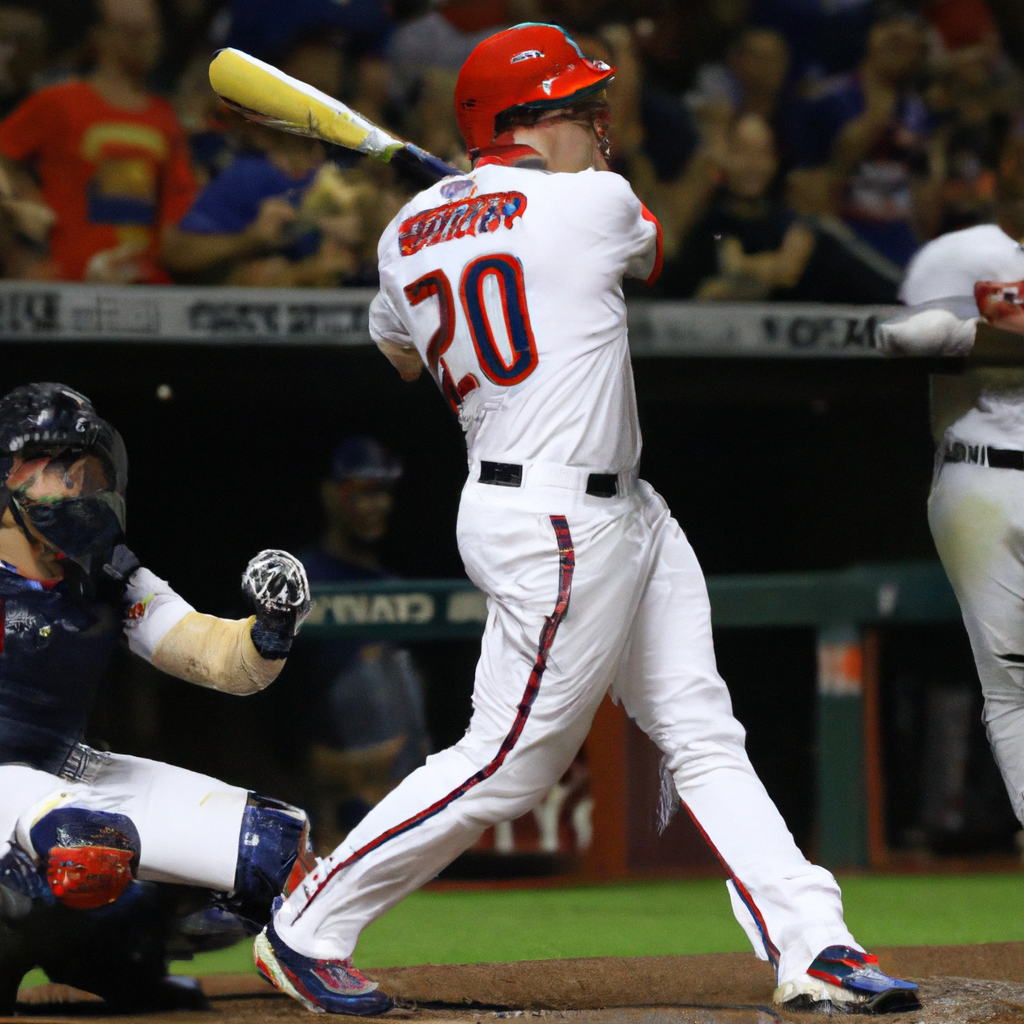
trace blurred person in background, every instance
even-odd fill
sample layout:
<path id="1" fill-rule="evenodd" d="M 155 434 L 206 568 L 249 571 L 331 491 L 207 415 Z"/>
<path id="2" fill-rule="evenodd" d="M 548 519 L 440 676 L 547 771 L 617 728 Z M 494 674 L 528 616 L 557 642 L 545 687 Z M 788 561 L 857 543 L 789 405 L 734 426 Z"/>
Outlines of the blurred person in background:
<path id="1" fill-rule="evenodd" d="M 456 76 L 467 56 L 480 41 L 498 28 L 522 21 L 540 20 L 542 7 L 537 0 L 423 0 L 397 5 L 401 16 L 387 47 L 390 81 L 390 100 L 397 117 L 395 127 L 407 138 L 448 162 L 458 166 L 465 163 L 465 152 L 454 116 L 454 92 Z"/>
<path id="2" fill-rule="evenodd" d="M 61 279 L 76 281 L 161 283 L 170 280 L 157 263 L 161 235 L 168 225 L 175 224 L 191 204 L 195 188 L 185 137 L 170 104 L 148 92 L 145 79 L 159 57 L 161 46 L 160 19 L 153 0 L 99 0 L 91 41 L 95 56 L 94 70 L 85 78 L 45 88 L 29 96 L 0 125 L 0 165 L 9 179 L 13 198 L 39 201 L 50 207 L 55 217 L 49 240 L 51 258 Z"/>
<path id="3" fill-rule="evenodd" d="M 831 76 L 853 72 L 864 55 L 869 33 L 878 16 L 878 1 L 872 0 L 750 0 L 747 16 L 749 24 L 776 31 L 785 38 L 790 54 L 793 80 L 798 83 L 814 83 Z"/>
<path id="4" fill-rule="evenodd" d="M 723 62 L 702 65 L 698 70 L 695 87 L 686 97 L 686 101 L 699 118 L 705 137 L 724 147 L 724 139 L 736 118 L 748 113 L 757 114 L 770 125 L 779 141 L 783 120 L 782 104 L 789 68 L 789 51 L 784 37 L 776 31 L 754 27 L 743 30 L 730 46 Z"/>
<path id="5" fill-rule="evenodd" d="M 612 119 L 609 134 L 611 169 L 627 178 L 637 194 L 658 219 L 663 228 L 664 251 L 670 258 L 704 207 L 717 183 L 719 162 L 710 145 L 703 141 L 695 120 L 679 98 L 645 82 L 635 31 L 620 23 L 603 26 L 599 35 L 579 35 L 577 39 L 584 51 L 616 67 L 616 75 L 607 92 Z"/>
<path id="6" fill-rule="evenodd" d="M 889 267 L 840 238 L 819 218 L 800 217 L 785 201 L 773 133 L 767 122 L 755 113 L 743 115 L 728 134 L 726 155 L 720 168 L 725 178 L 675 257 L 665 263 L 659 294 L 671 297 L 731 301 L 775 299 L 793 301 L 868 303 L 894 302 L 901 274 Z"/>
<path id="7" fill-rule="evenodd" d="M 389 170 L 366 163 L 362 168 L 343 170 L 325 160 L 323 146 L 315 140 L 250 126 L 247 134 L 256 148 L 238 154 L 222 173 L 207 184 L 181 222 L 164 234 L 163 263 L 179 280 L 264 287 L 335 287 L 341 285 L 372 285 L 376 281 L 374 261 L 376 239 L 387 215 L 393 215 L 403 201 L 390 183 Z"/>
<path id="8" fill-rule="evenodd" d="M 652 85 L 668 93 L 680 96 L 693 88 L 698 68 L 704 64 L 717 62 L 723 59 L 729 43 L 748 21 L 751 4 L 748 0 L 692 0 L 682 3 L 677 0 L 642 0 L 634 9 L 636 30 L 645 79 Z"/>
<path id="9" fill-rule="evenodd" d="M 209 180 L 179 224 L 165 231 L 162 249 L 163 264 L 178 280 L 271 287 L 308 286 L 322 287 L 375 283 L 375 243 L 380 230 L 401 204 L 388 168 L 364 161 L 358 169 L 342 170 L 326 159 L 325 147 L 318 141 L 243 122 L 236 132 L 243 147 L 220 173 Z M 287 73 L 333 96 L 341 94 L 347 67 L 339 38 L 331 33 L 318 32 L 298 38 L 276 62 Z M 339 150 L 346 162 L 352 156 Z"/>
<path id="10" fill-rule="evenodd" d="M 24 2 L 0 4 L 0 118 L 6 117 L 38 84 L 38 79 L 46 67 L 49 47 L 49 32 L 46 20 L 35 4 Z"/>
<path id="11" fill-rule="evenodd" d="M 357 49 L 379 52 L 384 48 L 391 31 L 387 0 L 253 0 L 226 0 L 213 26 L 217 44 L 235 47 L 249 53 L 264 54 L 281 51 L 292 44 L 295 39 L 318 31 L 346 33 Z"/>
<path id="12" fill-rule="evenodd" d="M 999 156 L 1023 109 L 1021 76 L 1002 56 L 997 46 L 977 44 L 948 51 L 936 61 L 934 81 L 927 93 L 928 102 L 937 124 L 932 143 L 936 159 L 943 163 L 941 203 L 938 231 L 944 233 L 991 220 L 994 215 L 996 178 Z"/>
<path id="13" fill-rule="evenodd" d="M 49 257 L 47 240 L 55 218 L 50 207 L 36 198 L 21 198 L 16 194 L 10 179 L 0 166 L 0 278 L 26 280 L 55 280 L 59 278 L 59 270 Z"/>
<path id="14" fill-rule="evenodd" d="M 802 276 L 815 245 L 815 233 L 795 216 L 778 194 L 778 161 L 772 130 L 762 115 L 750 113 L 741 116 L 729 133 L 724 164 L 724 184 L 688 236 L 676 258 L 665 265 L 662 281 L 665 295 L 706 299 L 765 299 L 793 289 Z"/>
<path id="15" fill-rule="evenodd" d="M 422 0 L 397 5 L 402 14 L 389 42 L 388 55 L 399 90 L 411 90 L 423 69 L 431 67 L 457 72 L 468 55 L 479 41 L 495 28 L 539 16 L 539 5 L 531 0 Z"/>
<path id="16" fill-rule="evenodd" d="M 983 46 L 990 49 L 998 47 L 998 32 L 994 18 L 984 0 L 925 0 L 921 5 L 921 14 L 928 24 L 932 43 L 945 51 L 952 51 L 979 46 Z"/>
<path id="17" fill-rule="evenodd" d="M 306 638 L 298 644 L 292 664 L 292 679 L 308 697 L 300 701 L 301 720 L 294 723 L 307 750 L 307 779 L 318 847 L 332 849 L 399 781 L 424 762 L 432 747 L 426 725 L 422 681 L 407 649 L 388 643 L 365 643 L 344 639 L 314 640 Z M 333 454 L 329 477 L 322 482 L 320 495 L 327 527 L 318 546 L 299 554 L 312 584 L 373 582 L 399 578 L 381 567 L 378 549 L 388 530 L 394 489 L 402 474 L 401 462 L 372 438 L 355 436 L 342 441 Z M 310 740 L 308 723 L 316 723 Z"/>
<path id="18" fill-rule="evenodd" d="M 814 174 L 803 174 L 804 183 L 813 181 L 821 188 L 820 210 L 839 210 L 846 223 L 865 241 L 896 265 L 905 266 L 922 239 L 930 236 L 937 223 L 943 168 L 929 148 L 929 119 L 926 107 L 912 87 L 925 57 L 925 36 L 920 22 L 910 15 L 885 15 L 871 28 L 866 55 L 856 73 L 822 82 L 793 113 L 789 142 L 797 167 Z"/>
<path id="19" fill-rule="evenodd" d="M 246 129 L 252 148 L 237 155 L 228 167 L 205 187 L 177 226 L 165 232 L 162 249 L 163 264 L 180 280 L 266 286 L 336 286 L 339 276 L 353 269 L 354 263 L 345 243 L 352 241 L 356 228 L 345 222 L 334 235 L 325 236 L 311 217 L 302 215 L 303 204 L 325 167 L 324 147 L 318 141 L 258 127 Z"/>

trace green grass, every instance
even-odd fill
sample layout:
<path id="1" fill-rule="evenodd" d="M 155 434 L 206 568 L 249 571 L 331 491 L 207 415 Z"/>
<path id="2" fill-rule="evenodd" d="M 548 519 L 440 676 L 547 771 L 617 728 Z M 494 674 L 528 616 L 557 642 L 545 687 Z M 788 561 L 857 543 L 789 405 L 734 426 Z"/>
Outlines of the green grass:
<path id="1" fill-rule="evenodd" d="M 633 956 L 737 951 L 750 948 L 732 914 L 723 881 L 716 880 L 634 883 L 554 889 L 476 890 L 415 893 L 367 929 L 362 936 L 355 961 L 363 967 L 596 956 Z M 960 876 L 925 875 L 841 878 L 847 923 L 865 946 L 951 944 L 1024 940 L 1024 874 L 977 874 Z M 176 972 L 195 974 L 253 971 L 250 944 L 244 944 L 173 965 Z M 31 980 L 44 980 L 38 971 Z"/>

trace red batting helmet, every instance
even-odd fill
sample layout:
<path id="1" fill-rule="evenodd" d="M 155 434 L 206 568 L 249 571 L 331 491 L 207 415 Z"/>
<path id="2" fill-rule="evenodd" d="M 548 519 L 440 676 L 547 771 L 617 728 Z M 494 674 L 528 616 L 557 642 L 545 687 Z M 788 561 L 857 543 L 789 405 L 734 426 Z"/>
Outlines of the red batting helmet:
<path id="1" fill-rule="evenodd" d="M 496 116 L 512 108 L 542 110 L 566 107 L 604 89 L 616 71 L 603 61 L 587 59 L 565 29 L 555 25 L 524 23 L 493 35 L 477 45 L 461 69 L 455 91 L 456 117 L 470 156 L 494 142 Z"/>

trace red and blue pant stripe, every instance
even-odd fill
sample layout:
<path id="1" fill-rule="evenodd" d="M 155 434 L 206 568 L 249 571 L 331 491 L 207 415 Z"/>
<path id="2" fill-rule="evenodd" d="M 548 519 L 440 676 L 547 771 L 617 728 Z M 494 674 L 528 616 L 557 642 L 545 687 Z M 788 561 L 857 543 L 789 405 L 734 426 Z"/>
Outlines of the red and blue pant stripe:
<path id="1" fill-rule="evenodd" d="M 297 922 L 316 898 L 339 872 L 395 838 L 410 831 L 441 812 L 460 797 L 496 773 L 520 738 L 539 690 L 555 635 L 568 607 L 575 564 L 575 554 L 567 519 L 563 516 L 551 515 L 550 519 L 556 536 L 559 558 L 559 580 L 557 601 L 552 614 L 546 617 L 541 632 L 535 661 L 511 728 L 491 761 L 455 789 L 428 807 L 384 832 L 332 867 L 309 896 L 305 904 L 295 917 Z"/>

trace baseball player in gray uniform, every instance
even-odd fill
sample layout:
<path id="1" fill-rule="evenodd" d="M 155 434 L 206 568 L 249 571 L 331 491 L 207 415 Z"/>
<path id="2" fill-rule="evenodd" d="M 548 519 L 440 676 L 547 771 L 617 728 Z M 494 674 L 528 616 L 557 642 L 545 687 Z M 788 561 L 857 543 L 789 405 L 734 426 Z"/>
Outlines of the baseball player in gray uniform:
<path id="1" fill-rule="evenodd" d="M 488 596 L 488 615 L 476 677 L 472 721 L 463 739 L 408 776 L 277 907 L 272 922 L 256 940 L 257 966 L 275 984 L 313 1010 L 365 1014 L 385 1011 L 391 1004 L 349 961 L 362 928 L 434 875 L 492 825 L 529 812 L 567 770 L 608 690 L 662 749 L 680 797 L 727 869 L 734 911 L 759 953 L 777 970 L 776 1001 L 791 1007 L 894 1009 L 917 1006 L 915 985 L 884 975 L 844 925 L 839 889 L 830 873 L 806 861 L 750 764 L 725 684 L 716 670 L 706 586 L 694 553 L 662 498 L 638 476 L 640 435 L 627 341 L 623 275 L 653 281 L 661 266 L 660 228 L 621 176 L 606 171 L 608 112 L 603 91 L 615 71 L 604 62 L 587 59 L 563 29 L 526 23 L 481 42 L 461 70 L 456 93 L 456 114 L 475 168 L 468 174 L 447 178 L 413 198 L 386 229 L 378 249 L 382 288 L 371 308 L 371 332 L 385 354 L 408 380 L 428 367 L 466 431 L 469 471 L 459 511 L 458 542 L 469 576 Z"/>

